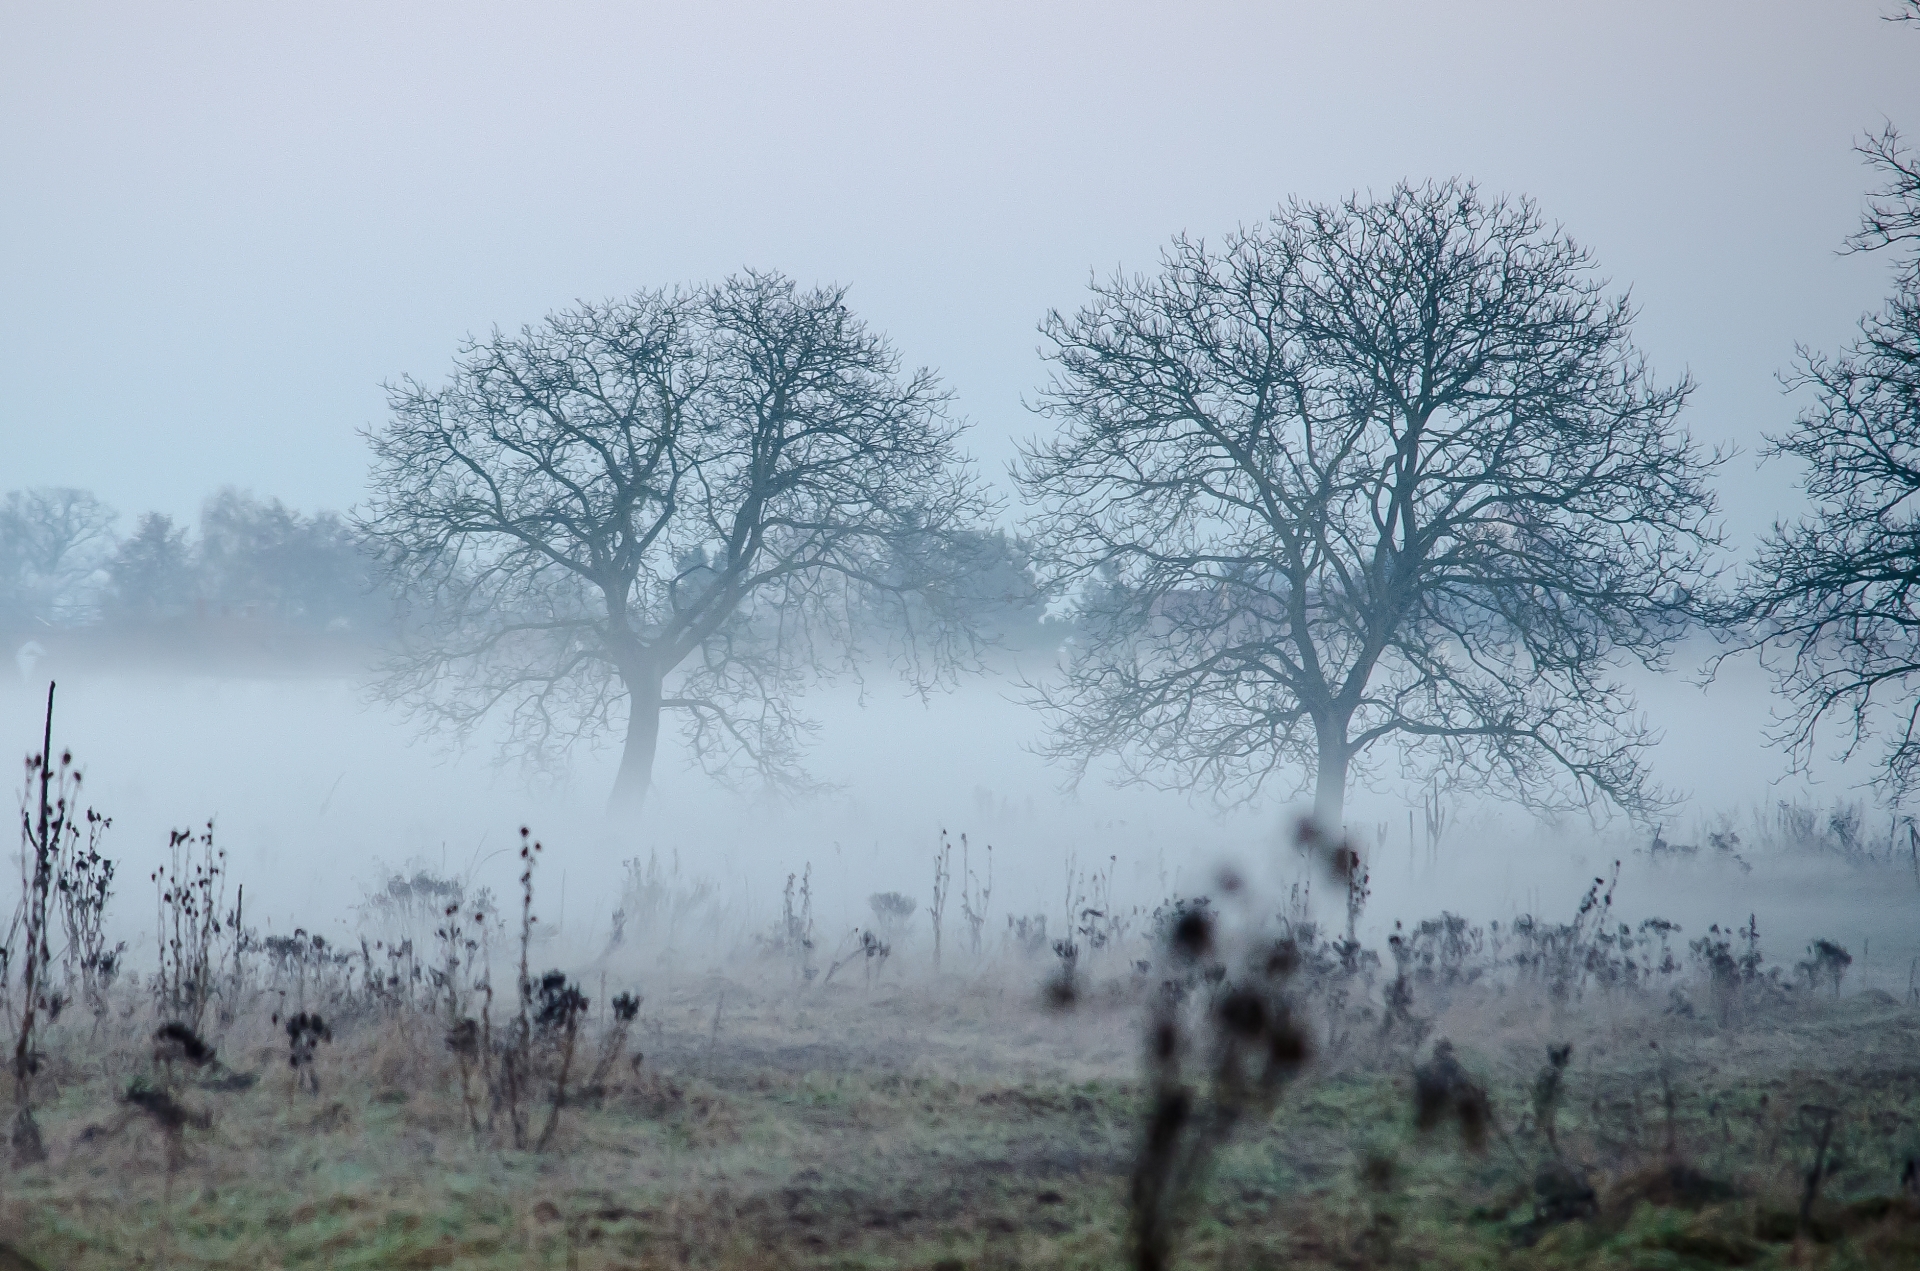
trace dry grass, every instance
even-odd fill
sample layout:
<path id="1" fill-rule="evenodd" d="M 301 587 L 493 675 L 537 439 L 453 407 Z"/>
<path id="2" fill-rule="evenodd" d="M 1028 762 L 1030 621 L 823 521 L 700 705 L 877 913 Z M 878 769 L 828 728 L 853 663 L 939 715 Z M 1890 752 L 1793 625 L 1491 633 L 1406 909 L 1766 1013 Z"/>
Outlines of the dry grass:
<path id="1" fill-rule="evenodd" d="M 340 1023 L 315 1060 L 320 1095 L 301 1090 L 280 1029 L 249 1013 L 213 1039 L 230 1070 L 260 1074 L 251 1089 L 210 1089 L 183 1074 L 175 1091 L 211 1128 L 188 1126 L 172 1173 L 164 1129 L 122 1102 L 129 1081 L 152 1073 L 152 1017 L 123 1005 L 101 1027 L 67 1016 L 51 1032 L 35 1098 L 51 1159 L 7 1177 L 0 1209 L 6 1239 L 48 1268 L 206 1267 L 1111 1266 L 1124 1260 L 1125 1196 L 1146 1097 L 1138 1081 L 1146 986 L 1096 984 L 1070 1013 L 1045 1009 L 1038 963 L 990 975 L 875 987 L 705 975 L 654 989 L 630 1041 L 646 1060 L 569 1107 L 546 1154 L 475 1142 L 440 1019 L 409 1012 Z M 1876 994 L 1775 1003 L 1730 1025 L 1664 1013 L 1664 1002 L 1590 995 L 1579 1008 L 1484 986 L 1458 993 L 1433 1023 L 1490 1093 L 1505 1143 L 1476 1156 L 1444 1133 L 1421 1138 L 1412 1127 L 1412 1050 L 1360 1039 L 1312 1065 L 1267 1121 L 1244 1125 L 1222 1152 L 1177 1262 L 1195 1266 L 1909 1266 L 1920 1264 L 1920 1221 L 1899 1183 L 1903 1160 L 1920 1150 L 1920 1013 Z M 1572 1042 L 1557 1140 L 1600 1197 L 1598 1217 L 1564 1224 L 1539 1221 L 1532 1168 L 1547 1150 L 1526 1095 L 1552 1042 Z M 1801 1105 L 1838 1108 L 1837 1163 L 1804 1230 L 1794 1220 L 1809 1157 Z"/>

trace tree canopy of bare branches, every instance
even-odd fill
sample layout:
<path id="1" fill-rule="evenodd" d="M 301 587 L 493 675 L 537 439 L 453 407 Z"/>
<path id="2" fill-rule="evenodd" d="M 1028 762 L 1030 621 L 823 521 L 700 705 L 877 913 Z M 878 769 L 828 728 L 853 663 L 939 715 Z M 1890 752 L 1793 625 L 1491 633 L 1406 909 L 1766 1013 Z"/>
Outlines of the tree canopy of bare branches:
<path id="1" fill-rule="evenodd" d="M 1094 755 L 1118 755 L 1125 779 L 1245 799 L 1273 780 L 1313 791 L 1318 819 L 1338 826 L 1350 771 L 1378 742 L 1397 738 L 1403 764 L 1443 767 L 1455 781 L 1492 784 L 1536 807 L 1644 810 L 1659 799 L 1643 764 L 1649 737 L 1614 669 L 1623 655 L 1655 665 L 1694 611 L 1716 535 L 1705 477 L 1718 457 L 1701 454 L 1675 423 L 1691 385 L 1657 382 L 1629 342 L 1631 307 L 1595 277 L 1588 252 L 1543 223 L 1531 202 L 1488 201 L 1472 185 L 1449 181 L 1326 206 L 1296 202 L 1215 246 L 1181 236 L 1165 251 L 1158 274 L 1096 282 L 1085 308 L 1043 323 L 1055 372 L 1037 407 L 1059 430 L 1025 449 L 1017 476 L 1037 510 L 1030 527 L 1051 584 L 1074 595 L 1084 633 L 1063 679 L 1034 686 L 1056 724 L 1049 750 L 1082 771 Z"/>
<path id="2" fill-rule="evenodd" d="M 1842 354 L 1828 357 L 1803 348 L 1787 385 L 1810 393 L 1811 402 L 1785 436 L 1771 439 L 1767 454 L 1795 458 L 1805 466 L 1804 488 L 1814 507 L 1796 522 L 1776 522 L 1738 588 L 1731 617 L 1733 651 L 1758 650 L 1789 705 L 1777 718 L 1777 736 L 1798 769 L 1815 757 L 1821 724 L 1836 721 L 1847 757 L 1886 728 L 1889 738 L 1878 775 L 1884 791 L 1897 799 L 1920 785 L 1920 702 L 1912 691 L 1920 679 L 1920 250 L 1920 161 L 1891 126 L 1861 142 L 1860 151 L 1887 184 L 1868 198 L 1861 230 L 1848 240 L 1849 250 L 1908 249 L 1896 265 L 1894 293 L 1883 310 L 1863 317 L 1859 334 Z"/>
<path id="3" fill-rule="evenodd" d="M 27 630 L 39 625 L 65 625 L 82 619 L 95 605 L 95 581 L 112 545 L 111 527 L 118 515 L 86 490 L 59 487 L 39 487 L 9 492 L 0 503 L 0 630 Z"/>
<path id="4" fill-rule="evenodd" d="M 895 660 L 920 686 L 964 664 L 970 649 L 964 623 L 943 621 L 939 581 L 904 568 L 896 544 L 962 530 L 990 508 L 956 448 L 960 429 L 932 372 L 901 373 L 897 354 L 848 310 L 842 290 L 802 290 L 780 275 L 749 273 L 694 291 L 653 291 L 555 314 L 538 326 L 466 345 L 445 385 L 404 380 L 390 389 L 391 422 L 373 434 L 373 496 L 362 523 L 403 580 L 411 612 L 406 650 L 391 664 L 385 687 L 435 722 L 465 731 L 496 710 L 505 715 L 509 748 L 531 758 L 624 729 L 615 801 L 637 801 L 649 785 L 662 711 L 682 712 L 695 755 L 715 775 L 752 774 L 781 789 L 808 783 L 797 759 L 809 726 L 793 700 L 809 674 L 852 666 L 851 619 L 884 598 L 916 597 Z"/>

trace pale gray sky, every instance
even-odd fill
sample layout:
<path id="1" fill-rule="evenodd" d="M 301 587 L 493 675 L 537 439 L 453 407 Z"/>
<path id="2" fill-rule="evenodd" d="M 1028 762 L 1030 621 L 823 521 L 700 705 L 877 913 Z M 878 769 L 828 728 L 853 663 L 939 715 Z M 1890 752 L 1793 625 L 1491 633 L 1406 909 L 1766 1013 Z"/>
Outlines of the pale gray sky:
<path id="1" fill-rule="evenodd" d="M 1047 307 L 1077 304 L 1089 271 L 1147 267 L 1174 231 L 1212 234 L 1261 216 L 1290 194 L 1325 199 L 1405 178 L 1472 176 L 1490 190 L 1534 195 L 1641 303 L 1640 342 L 1661 369 L 1701 380 L 1689 424 L 1702 439 L 1753 441 L 1791 416 L 1773 378 L 1798 340 L 1832 348 L 1886 291 L 1886 261 L 1835 256 L 1868 180 L 1849 144 L 1890 117 L 1920 141 L 1920 31 L 1878 21 L 1892 0 L 1469 0 L 1463 3 L 761 5 L 12 4 L 0 8 L 0 483 L 88 485 L 127 514 L 152 506 L 189 514 L 212 488 L 234 482 L 306 507 L 350 505 L 363 488 L 361 428 L 382 416 L 381 379 L 439 376 L 464 333 L 522 324 L 578 298 L 716 276 L 748 264 L 851 285 L 856 308 L 951 383 L 991 470 L 1038 424 L 1021 406 L 1039 376 L 1034 324 Z M 1787 508 L 1787 471 L 1755 476 L 1743 460 L 1723 484 L 1731 520 L 1744 533 Z"/>

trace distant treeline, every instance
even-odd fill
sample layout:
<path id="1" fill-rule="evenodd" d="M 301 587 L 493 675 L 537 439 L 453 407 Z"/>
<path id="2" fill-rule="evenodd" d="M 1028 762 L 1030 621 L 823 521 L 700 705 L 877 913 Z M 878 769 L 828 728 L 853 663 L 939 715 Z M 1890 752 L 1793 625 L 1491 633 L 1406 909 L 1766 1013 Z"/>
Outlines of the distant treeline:
<path id="1" fill-rule="evenodd" d="M 185 524 L 162 512 L 145 512 L 121 535 L 119 513 L 84 488 L 38 487 L 9 492 L 0 503 L 0 634 L 13 650 L 30 641 L 130 651 L 163 650 L 215 658 L 241 649 L 310 656 L 316 649 L 377 646 L 398 632 L 408 617 L 380 553 L 349 517 L 328 510 L 308 513 L 229 487 L 205 500 L 196 524 Z M 1047 620 L 1027 545 L 1003 532 L 982 530 L 936 548 L 954 558 L 941 563 L 981 617 L 983 628 L 1008 646 L 1021 648 L 1065 633 Z"/>

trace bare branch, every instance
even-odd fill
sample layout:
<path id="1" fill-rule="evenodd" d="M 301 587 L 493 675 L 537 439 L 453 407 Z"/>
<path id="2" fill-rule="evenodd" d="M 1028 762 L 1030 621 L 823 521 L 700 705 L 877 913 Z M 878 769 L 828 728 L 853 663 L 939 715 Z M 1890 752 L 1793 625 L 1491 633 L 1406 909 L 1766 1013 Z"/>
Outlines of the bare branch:
<path id="1" fill-rule="evenodd" d="M 1895 126 L 1888 122 L 1879 134 L 1866 136 L 1855 148 L 1885 180 L 1883 188 L 1868 196 L 1860 229 L 1845 241 L 1849 251 L 1871 251 L 1920 240 L 1920 157 L 1907 147 Z"/>
<path id="2" fill-rule="evenodd" d="M 1674 422 L 1692 385 L 1657 383 L 1629 342 L 1630 308 L 1605 294 L 1584 250 L 1542 224 L 1532 204 L 1484 200 L 1472 186 L 1450 182 L 1329 207 L 1296 203 L 1216 247 L 1177 238 L 1155 276 L 1098 282 L 1086 307 L 1043 324 L 1057 370 L 1039 405 L 1058 433 L 1025 449 L 1018 477 L 1039 508 L 1031 526 L 1052 587 L 1073 596 L 1083 633 L 1063 682 L 1029 686 L 1056 725 L 1049 753 L 1081 770 L 1094 754 L 1118 754 L 1130 779 L 1248 799 L 1272 780 L 1296 789 L 1317 782 L 1321 813 L 1337 818 L 1348 767 L 1390 736 L 1431 763 L 1477 774 L 1534 806 L 1648 809 L 1659 802 L 1640 757 L 1650 739 L 1607 668 L 1623 656 L 1655 665 L 1696 612 L 1716 534 L 1705 477 L 1719 456 L 1700 454 Z"/>
<path id="3" fill-rule="evenodd" d="M 806 788 L 797 758 L 811 725 L 791 707 L 805 680 L 851 658 L 848 595 L 920 593 L 934 580 L 897 570 L 900 546 L 917 536 L 956 537 L 991 509 L 955 448 L 960 427 L 946 416 L 946 396 L 929 371 L 902 375 L 894 351 L 850 314 L 839 290 L 803 292 L 778 275 L 746 274 L 694 293 L 654 292 L 550 316 L 540 327 L 467 345 L 448 384 L 431 388 L 407 379 L 390 389 L 391 423 L 373 435 L 376 496 L 363 523 L 409 588 L 417 637 L 389 669 L 388 692 L 456 731 L 503 710 L 513 751 L 544 758 L 626 726 L 624 780 L 645 787 L 660 709 L 682 710 L 697 760 L 718 776 L 748 771 L 776 789 Z M 913 647 L 904 669 L 918 677 L 951 673 L 971 651 L 971 633 L 958 621 Z"/>
<path id="4" fill-rule="evenodd" d="M 1800 461 L 1813 510 L 1799 521 L 1776 523 L 1743 579 L 1729 617 L 1741 634 L 1729 643 L 1733 651 L 1758 650 L 1790 704 L 1776 721 L 1775 739 L 1786 747 L 1795 768 L 1804 769 L 1818 752 L 1820 726 L 1832 720 L 1840 729 L 1840 753 L 1847 757 L 1884 730 L 1888 736 L 1878 782 L 1895 799 L 1920 786 L 1920 734 L 1911 705 L 1920 665 L 1920 283 L 1904 277 L 1885 311 L 1863 320 L 1860 337 L 1837 359 L 1804 352 L 1789 386 L 1809 389 L 1813 399 L 1790 433 L 1771 442 L 1768 453 Z"/>

